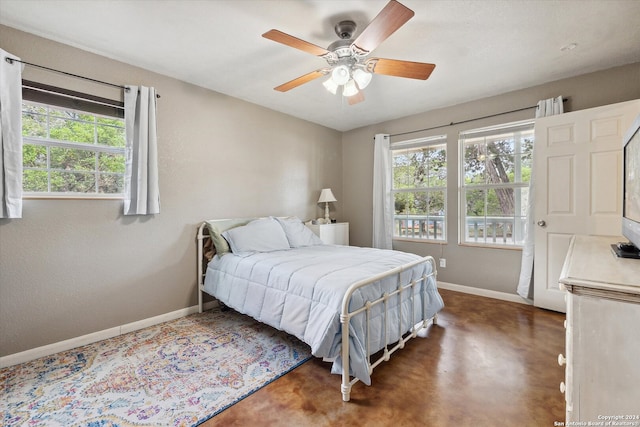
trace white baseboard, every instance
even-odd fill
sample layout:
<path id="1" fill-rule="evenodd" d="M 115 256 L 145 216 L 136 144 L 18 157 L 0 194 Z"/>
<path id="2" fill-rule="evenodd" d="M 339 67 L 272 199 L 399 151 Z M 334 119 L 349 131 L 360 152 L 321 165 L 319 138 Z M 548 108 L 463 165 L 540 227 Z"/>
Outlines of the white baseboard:
<path id="1" fill-rule="evenodd" d="M 0 368 L 2 368 L 26 362 L 85 345 L 91 344 L 106 339 L 138 330 L 183 317 L 198 312 L 198 306 L 192 306 L 186 308 L 130 323 L 99 331 L 81 336 L 39 347 L 21 352 L 0 357 Z M 211 309 L 218 304 L 214 301 L 203 304 L 205 310 Z"/>
<path id="2" fill-rule="evenodd" d="M 532 305 L 532 300 L 522 298 L 518 295 L 504 292 L 490 290 L 461 285 L 438 281 L 437 284 L 438 288 L 486 297 L 528 305 Z"/>

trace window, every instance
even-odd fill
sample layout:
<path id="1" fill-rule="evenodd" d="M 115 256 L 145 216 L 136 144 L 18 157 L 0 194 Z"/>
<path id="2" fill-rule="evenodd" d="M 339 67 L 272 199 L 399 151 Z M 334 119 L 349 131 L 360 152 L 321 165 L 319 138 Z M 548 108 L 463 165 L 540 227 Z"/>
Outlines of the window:
<path id="1" fill-rule="evenodd" d="M 447 175 L 446 136 L 433 137 L 399 142 L 391 144 L 393 175 L 394 221 L 394 238 L 423 240 L 446 241 L 446 187 Z"/>
<path id="2" fill-rule="evenodd" d="M 23 190 L 26 196 L 44 195 L 49 196 L 98 197 L 121 196 L 123 192 L 125 165 L 125 140 L 124 119 L 65 107 L 24 100 L 23 105 Z"/>
<path id="3" fill-rule="evenodd" d="M 467 131 L 460 134 L 461 172 L 461 230 L 464 230 L 460 238 L 463 243 L 476 243 L 485 245 L 522 246 L 524 237 L 523 232 L 528 200 L 534 138 L 534 121 L 528 121 L 508 124 L 500 126 Z"/>

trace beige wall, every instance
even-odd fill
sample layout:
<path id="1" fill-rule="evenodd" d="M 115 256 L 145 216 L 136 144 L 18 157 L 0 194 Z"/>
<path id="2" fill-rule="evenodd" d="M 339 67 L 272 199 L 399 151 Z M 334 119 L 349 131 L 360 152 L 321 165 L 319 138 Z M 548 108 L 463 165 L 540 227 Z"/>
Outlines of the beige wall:
<path id="1" fill-rule="evenodd" d="M 197 224 L 204 219 L 269 215 L 297 215 L 303 219 L 321 216 L 324 210 L 315 203 L 322 187 L 331 187 L 338 199 L 342 201 L 341 133 L 163 76 L 5 27 L 0 26 L 1 47 L 26 61 L 114 83 L 154 86 L 162 96 L 158 103 L 159 160 L 161 195 L 161 214 L 153 216 L 123 217 L 121 200 L 24 200 L 23 219 L 10 220 L 0 219 L 0 357 L 192 306 L 197 304 L 195 238 Z M 25 67 L 24 78 L 116 99 L 122 98 L 119 90 Z"/>
<path id="2" fill-rule="evenodd" d="M 0 25 L 1 47 L 27 61 L 110 82 L 154 86 L 163 97 L 158 101 L 161 214 L 149 217 L 123 217 L 121 201 L 99 200 L 24 200 L 24 219 L 0 221 L 0 356 L 7 355 L 196 305 L 195 228 L 203 219 L 268 215 L 297 215 L 304 219 L 322 215 L 322 207 L 315 204 L 321 187 L 331 187 L 339 201 L 337 219 L 350 221 L 352 245 L 371 245 L 371 200 L 373 141 L 374 133 L 400 133 L 534 105 L 539 99 L 562 95 L 571 99 L 564 107 L 569 111 L 640 98 L 640 64 L 621 67 L 358 129 L 344 134 L 157 74 L 21 32 Z M 445 245 L 398 243 L 398 249 L 447 258 L 448 267 L 439 271 L 439 280 L 514 294 L 521 253 L 515 250 L 483 249 L 457 245 L 457 161 L 450 164 L 448 200 L 449 242 Z M 26 67 L 24 78 L 121 100 L 121 91 Z M 411 135 L 415 137 L 447 133 L 449 156 L 457 158 L 457 131 L 532 117 L 532 110 Z"/>
<path id="3" fill-rule="evenodd" d="M 344 133 L 342 153 L 343 169 L 343 210 L 345 218 L 350 221 L 351 245 L 371 245 L 372 208 L 373 138 L 376 133 L 388 133 L 392 135 L 490 115 L 534 105 L 540 100 L 560 95 L 570 100 L 564 104 L 565 111 L 573 111 L 640 98 L 640 63 L 630 65 L 554 82 L 489 98 L 479 100 L 362 128 Z M 439 268 L 438 280 L 456 284 L 515 294 L 520 268 L 521 250 L 491 249 L 458 245 L 458 143 L 457 136 L 460 131 L 530 118 L 534 117 L 534 109 L 523 111 L 452 126 L 446 126 L 430 131 L 412 133 L 404 136 L 392 137 L 391 141 L 443 134 L 447 134 L 447 148 L 449 157 L 447 203 L 448 241 L 444 245 L 396 241 L 393 248 L 420 254 L 447 258 L 447 268 Z"/>

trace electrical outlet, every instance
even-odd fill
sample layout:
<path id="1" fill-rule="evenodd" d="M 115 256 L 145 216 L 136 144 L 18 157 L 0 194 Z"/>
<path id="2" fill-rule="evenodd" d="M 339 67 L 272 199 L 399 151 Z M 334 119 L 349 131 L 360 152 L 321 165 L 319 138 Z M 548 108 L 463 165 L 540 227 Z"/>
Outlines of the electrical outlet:
<path id="1" fill-rule="evenodd" d="M 441 268 L 446 268 L 446 259 L 444 258 L 440 258 L 439 260 L 439 264 Z"/>

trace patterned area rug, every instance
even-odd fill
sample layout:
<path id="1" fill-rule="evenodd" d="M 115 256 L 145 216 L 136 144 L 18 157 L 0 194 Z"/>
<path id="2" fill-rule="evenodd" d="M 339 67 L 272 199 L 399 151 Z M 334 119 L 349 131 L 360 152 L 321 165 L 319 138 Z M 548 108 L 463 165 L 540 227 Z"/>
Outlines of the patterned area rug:
<path id="1" fill-rule="evenodd" d="M 194 426 L 208 419 L 311 358 L 309 347 L 293 337 L 232 311 L 215 310 L 193 315 L 19 365 L 0 370 L 0 426 L 76 426 L 99 427 L 132 426 Z"/>

